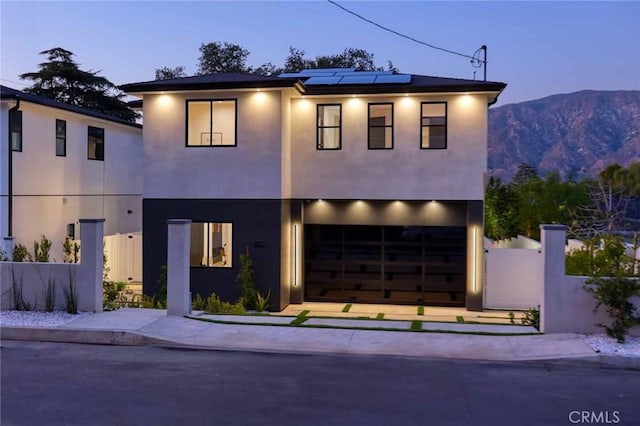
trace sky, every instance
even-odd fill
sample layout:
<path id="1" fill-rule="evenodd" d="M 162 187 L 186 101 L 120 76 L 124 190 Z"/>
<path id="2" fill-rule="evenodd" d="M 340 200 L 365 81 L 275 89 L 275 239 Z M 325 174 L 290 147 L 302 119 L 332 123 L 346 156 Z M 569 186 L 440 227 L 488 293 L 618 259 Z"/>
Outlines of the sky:
<path id="1" fill-rule="evenodd" d="M 374 54 L 376 63 L 385 67 L 389 59 L 400 72 L 426 75 L 474 79 L 482 79 L 482 70 L 471 66 L 469 59 L 435 50 L 382 30 L 351 15 L 326 1 L 286 1 L 236 2 L 106 1 L 35 2 L 0 0 L 0 84 L 20 89 L 27 85 L 17 77 L 22 73 L 35 71 L 44 58 L 38 52 L 55 47 L 62 47 L 73 52 L 81 68 L 96 71 L 116 84 L 153 80 L 156 67 L 184 65 L 188 74 L 196 73 L 200 44 L 218 41 L 238 44 L 250 51 L 248 63 L 257 66 L 267 61 L 282 67 L 291 46 L 307 51 L 307 58 L 339 53 L 346 47 L 362 48 Z M 424 42 L 471 56 L 483 44 L 488 46 L 487 80 L 508 83 L 497 105 L 536 99 L 558 93 L 568 93 L 584 89 L 605 90 L 640 90 L 640 1 L 600 2 L 419 1 L 337 1 L 341 5 L 373 21 Z"/>

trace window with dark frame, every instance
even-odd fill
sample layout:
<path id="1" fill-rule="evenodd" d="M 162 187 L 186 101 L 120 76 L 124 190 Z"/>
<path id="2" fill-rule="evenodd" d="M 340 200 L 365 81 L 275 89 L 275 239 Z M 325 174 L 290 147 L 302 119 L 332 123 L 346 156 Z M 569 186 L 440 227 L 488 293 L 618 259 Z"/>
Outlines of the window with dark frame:
<path id="1" fill-rule="evenodd" d="M 55 150 L 56 156 L 62 156 L 62 157 L 66 156 L 66 121 L 64 120 L 56 119 L 55 124 L 55 135 L 56 139 Z"/>
<path id="2" fill-rule="evenodd" d="M 393 137 L 393 103 L 370 103 L 368 106 L 368 149 L 393 149 L 394 142 Z"/>
<path id="3" fill-rule="evenodd" d="M 88 126 L 88 159 L 95 160 L 104 161 L 104 130 L 105 129 L 91 126 Z"/>
<path id="4" fill-rule="evenodd" d="M 22 152 L 22 137 L 23 133 L 22 128 L 22 111 L 18 110 L 9 110 L 9 127 L 11 146 L 11 150 L 13 151 Z"/>
<path id="5" fill-rule="evenodd" d="M 190 240 L 190 266 L 195 267 L 207 267 L 232 268 L 232 223 L 208 222 L 192 222 L 190 230 L 191 235 Z"/>
<path id="6" fill-rule="evenodd" d="M 341 126 L 341 104 L 317 104 L 317 150 L 337 150 L 341 149 L 341 135 L 342 131 Z"/>
<path id="7" fill-rule="evenodd" d="M 421 149 L 447 149 L 447 106 L 446 102 L 421 102 Z"/>
<path id="8" fill-rule="evenodd" d="M 217 100 L 186 100 L 186 146 L 205 146 L 209 147 L 232 146 L 237 146 L 236 136 L 237 128 L 237 99 L 223 99 Z"/>

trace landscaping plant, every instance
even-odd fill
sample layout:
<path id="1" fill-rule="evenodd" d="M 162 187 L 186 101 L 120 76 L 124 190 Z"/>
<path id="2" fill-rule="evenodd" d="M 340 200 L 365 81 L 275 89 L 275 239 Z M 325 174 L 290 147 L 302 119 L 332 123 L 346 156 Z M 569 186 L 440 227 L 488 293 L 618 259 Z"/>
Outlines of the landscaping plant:
<path id="1" fill-rule="evenodd" d="M 247 312 L 241 300 L 234 304 L 228 303 L 230 302 L 221 301 L 219 297 L 213 292 L 206 300 L 206 312 L 210 313 L 243 314 Z"/>
<path id="2" fill-rule="evenodd" d="M 240 263 L 241 265 L 240 270 L 236 278 L 236 282 L 239 283 L 240 289 L 240 295 L 241 301 L 245 309 L 253 309 L 256 305 L 257 293 L 254 275 L 253 261 L 247 250 L 246 254 L 240 254 Z"/>
<path id="3" fill-rule="evenodd" d="M 261 312 L 267 311 L 270 307 L 269 302 L 271 292 L 270 288 L 265 296 L 264 296 L 258 291 L 256 291 L 256 301 L 255 305 L 256 307 L 256 311 Z"/>
<path id="4" fill-rule="evenodd" d="M 18 244 L 14 246 L 13 253 L 13 261 L 16 262 L 30 262 L 34 261 L 31 255 L 23 244 Z"/>
<path id="5" fill-rule="evenodd" d="M 532 326 L 538 330 L 540 329 L 540 307 L 539 304 L 537 308 L 532 307 L 528 309 L 523 312 L 524 315 L 520 322 L 524 325 Z"/>
<path id="6" fill-rule="evenodd" d="M 52 240 L 47 239 L 45 235 L 42 235 L 40 241 L 34 241 L 34 256 L 36 262 L 49 262 L 49 255 L 50 249 L 52 245 Z"/>
<path id="7" fill-rule="evenodd" d="M 635 316 L 635 307 L 629 300 L 634 296 L 640 296 L 640 280 L 636 278 L 618 276 L 614 277 L 591 277 L 585 283 L 585 290 L 593 294 L 597 302 L 594 311 L 595 314 L 602 305 L 606 306 L 606 310 L 612 320 L 611 326 L 603 324 L 596 324 L 605 329 L 607 335 L 615 339 L 620 343 L 624 343 L 626 335 L 629 329 L 636 325 L 640 325 L 640 316 Z"/>

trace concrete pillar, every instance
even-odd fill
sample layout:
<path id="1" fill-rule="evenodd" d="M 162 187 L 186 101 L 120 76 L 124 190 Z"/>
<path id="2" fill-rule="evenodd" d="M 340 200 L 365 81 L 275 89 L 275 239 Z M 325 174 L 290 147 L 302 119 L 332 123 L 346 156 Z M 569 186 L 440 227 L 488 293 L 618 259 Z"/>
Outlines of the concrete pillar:
<path id="1" fill-rule="evenodd" d="M 3 237 L 2 240 L 2 244 L 0 247 L 5 253 L 9 260 L 12 260 L 14 245 L 14 237 L 9 236 L 7 237 Z"/>
<path id="2" fill-rule="evenodd" d="M 563 322 L 562 313 L 567 307 L 563 305 L 564 301 L 555 294 L 554 288 L 557 286 L 565 285 L 565 255 L 564 251 L 566 238 L 566 225 L 541 225 L 541 268 L 542 272 L 541 276 L 540 319 L 540 331 L 544 333 L 560 332 L 563 331 Z"/>
<path id="3" fill-rule="evenodd" d="M 470 311 L 483 311 L 484 273 L 484 251 L 483 247 L 484 229 L 483 225 L 484 209 L 483 202 L 480 200 L 476 201 L 467 201 L 467 267 L 466 271 L 467 279 L 465 301 L 466 309 Z"/>
<path id="4" fill-rule="evenodd" d="M 81 261 L 76 277 L 71 277 L 72 281 L 75 278 L 76 289 L 78 297 L 78 309 L 81 311 L 98 312 L 102 312 L 103 306 L 103 251 L 104 225 L 105 219 L 80 219 L 80 237 L 81 241 L 80 256 Z"/>
<path id="5" fill-rule="evenodd" d="M 190 268 L 189 264 L 190 256 L 190 238 L 191 220 L 185 219 L 168 219 L 168 244 L 167 267 L 167 315 L 185 316 L 189 314 L 191 306 L 190 287 Z"/>

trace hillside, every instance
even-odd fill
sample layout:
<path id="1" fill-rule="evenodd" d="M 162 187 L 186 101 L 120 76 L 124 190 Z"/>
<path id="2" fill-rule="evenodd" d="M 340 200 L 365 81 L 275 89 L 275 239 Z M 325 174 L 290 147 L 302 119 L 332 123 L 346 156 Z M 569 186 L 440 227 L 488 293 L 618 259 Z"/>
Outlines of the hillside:
<path id="1" fill-rule="evenodd" d="M 578 176 L 594 175 L 609 164 L 616 162 L 624 166 L 640 160 L 640 91 L 598 91 L 586 90 L 574 93 L 553 95 L 541 99 L 491 108 L 489 113 L 488 167 L 491 175 L 510 181 L 520 163 L 524 162 L 535 166 L 540 174 L 557 169 L 564 177 L 573 172 Z"/>

